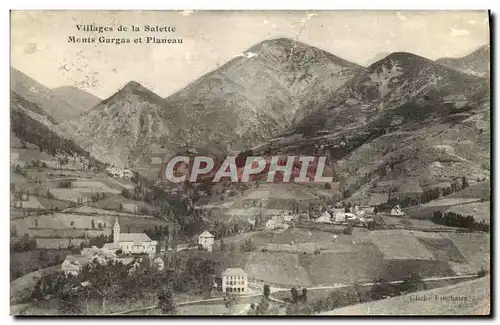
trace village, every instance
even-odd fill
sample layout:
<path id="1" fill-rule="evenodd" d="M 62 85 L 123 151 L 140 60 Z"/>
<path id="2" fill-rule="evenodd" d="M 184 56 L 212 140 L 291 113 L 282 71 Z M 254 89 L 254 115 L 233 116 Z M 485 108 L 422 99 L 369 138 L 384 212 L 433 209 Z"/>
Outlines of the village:
<path id="1" fill-rule="evenodd" d="M 209 190 L 204 187 L 144 185 L 130 169 L 108 166 L 103 174 L 79 167 L 78 171 L 70 170 L 66 161 L 65 172 L 54 169 L 52 187 L 45 191 L 56 196 L 52 201 L 65 204 L 60 211 L 33 205 L 34 201 L 45 203 L 51 197 L 41 198 L 39 194 L 28 191 L 13 192 L 12 205 L 17 216 L 11 220 L 11 228 L 23 246 L 36 242 L 28 251 L 41 252 L 37 264 L 49 266 L 35 268 L 33 273 L 23 274 L 12 283 L 22 283 L 21 302 L 31 301 L 36 306 L 48 304 L 58 297 L 42 283 L 65 281 L 76 293 L 97 286 L 91 279 L 93 273 L 107 270 L 114 275 L 116 265 L 123 265 L 126 270 L 124 281 L 143 281 L 147 270 L 173 281 L 172 293 L 179 313 L 196 314 L 200 308 L 211 314 L 251 314 L 267 289 L 275 313 L 287 314 L 289 291 L 309 290 L 310 294 L 334 292 L 339 285 L 350 287 L 355 282 L 371 283 L 381 275 L 391 281 L 399 281 L 415 272 L 431 278 L 445 276 L 446 281 L 476 276 L 479 271 L 489 269 L 481 249 L 470 252 L 467 245 L 471 235 L 486 243 L 488 236 L 475 228 L 465 229 L 431 221 L 432 212 L 420 217 L 415 213 L 422 205 L 402 208 L 396 201 L 372 206 L 331 199 L 336 190 L 329 186 L 306 186 L 301 184 L 267 183 L 254 182 L 232 186 L 222 183 Z M 92 309 L 92 313 L 145 313 L 144 309 L 161 313 L 156 290 L 141 294 L 132 294 L 124 301 L 138 300 L 126 308 L 120 303 L 108 302 L 106 307 Z M 151 197 L 153 190 L 165 196 L 169 206 L 185 201 L 187 210 L 169 211 L 161 215 L 155 211 Z M 164 280 L 154 280 L 148 285 L 161 289 Z M 227 299 L 236 299 L 238 308 L 226 307 Z M 87 196 L 89 186 L 99 186 L 98 192 Z M 479 258 L 483 261 L 471 267 L 467 261 Z M 61 273 L 66 280 L 48 280 Z M 455 186 L 458 191 L 467 184 L 461 181 Z M 46 254 L 55 254 L 57 258 L 41 258 Z M 120 280 L 113 275 L 108 285 Z M 30 165 L 19 168 L 32 173 Z M 454 262 L 452 271 L 444 264 Z M 40 285 L 44 292 L 33 294 Z M 450 255 L 445 262 L 442 254 Z M 44 313 L 52 309 L 43 306 Z M 27 248 L 21 248 L 20 257 Z M 436 248 L 435 239 L 441 243 Z"/>

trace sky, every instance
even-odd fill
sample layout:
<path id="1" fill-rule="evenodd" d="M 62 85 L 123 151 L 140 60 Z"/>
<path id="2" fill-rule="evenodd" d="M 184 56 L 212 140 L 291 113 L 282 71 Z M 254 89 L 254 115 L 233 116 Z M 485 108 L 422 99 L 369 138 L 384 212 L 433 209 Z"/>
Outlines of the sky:
<path id="1" fill-rule="evenodd" d="M 34 79 L 51 88 L 62 86 L 76 86 L 104 99 L 110 96 L 131 80 L 136 81 L 163 97 L 169 96 L 203 75 L 217 68 L 261 41 L 282 37 L 292 38 L 324 50 L 349 61 L 365 66 L 392 52 L 410 52 L 433 60 L 443 57 L 460 57 L 466 55 L 482 45 L 489 43 L 488 15 L 486 11 L 141 11 L 11 11 L 11 65 Z M 110 43 L 68 43 L 68 36 L 82 37 L 103 36 L 110 38 L 131 38 L 131 43 L 117 45 Z M 148 36 L 183 39 L 183 44 L 135 44 L 132 39 Z M 103 33 L 81 32 L 76 29 L 77 24 L 104 26 L 112 26 L 116 31 Z M 142 28 L 146 25 L 155 26 L 176 27 L 175 32 L 130 32 L 132 25 Z M 127 27 L 128 31 L 116 32 L 119 25 Z"/>

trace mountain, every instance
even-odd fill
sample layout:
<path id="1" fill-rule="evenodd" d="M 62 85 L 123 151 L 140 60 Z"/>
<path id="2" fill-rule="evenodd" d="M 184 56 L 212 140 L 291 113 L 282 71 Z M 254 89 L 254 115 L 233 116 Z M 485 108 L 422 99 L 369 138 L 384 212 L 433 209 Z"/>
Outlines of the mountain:
<path id="1" fill-rule="evenodd" d="M 70 156 L 78 156 L 87 157 L 88 153 L 72 141 L 64 138 L 54 131 L 54 126 L 50 120 L 51 117 L 46 116 L 44 110 L 36 104 L 25 99 L 17 93 L 11 91 L 10 108 L 10 122 L 12 134 L 18 139 L 23 141 L 28 144 L 35 145 L 41 151 L 46 152 L 53 156 L 59 155 Z"/>
<path id="2" fill-rule="evenodd" d="M 77 108 L 80 113 L 88 110 L 97 105 L 102 99 L 94 95 L 73 86 L 66 86 L 64 87 L 59 87 L 52 90 L 57 96 L 65 99 L 65 101 L 70 102 L 76 108 Z"/>
<path id="3" fill-rule="evenodd" d="M 121 166 L 131 163 L 135 165 L 147 163 L 155 147 L 162 147 L 164 153 L 176 152 L 177 148 L 197 148 L 214 152 L 242 151 L 280 133 L 318 104 L 322 102 L 325 98 L 363 68 L 319 49 L 288 39 L 274 39 L 257 44 L 216 70 L 204 75 L 173 95 L 163 99 L 136 83 L 130 83 L 123 89 L 70 123 L 66 123 L 60 128 L 79 143 L 102 160 Z"/>
<path id="4" fill-rule="evenodd" d="M 116 93 L 101 102 L 94 108 L 84 113 L 75 120 L 64 123 L 59 126 L 58 130 L 90 152 L 93 156 L 103 161 L 122 167 L 130 164 L 131 160 L 147 163 L 149 159 L 148 148 L 154 143 L 167 142 L 173 127 L 167 115 L 168 110 L 165 101 L 160 97 L 136 82 L 132 81 L 128 83 Z"/>
<path id="5" fill-rule="evenodd" d="M 79 102 L 75 96 L 61 96 L 61 92 L 54 91 L 33 79 L 16 69 L 11 67 L 10 70 L 10 89 L 29 101 L 35 103 L 39 106 L 57 121 L 60 121 L 77 116 L 84 110 L 91 108 L 93 106 L 85 107 L 85 103 Z"/>
<path id="6" fill-rule="evenodd" d="M 312 103 L 320 104 L 325 96 L 336 89 L 363 68 L 314 47 L 288 39 L 280 38 L 259 43 L 216 70 L 203 76 L 180 91 L 166 98 L 170 110 L 177 114 L 174 118 L 183 125 L 178 130 L 176 137 L 185 141 L 188 145 L 204 147 L 217 143 L 228 145 L 237 150 L 245 149 L 279 133 L 305 114 Z"/>
<path id="7" fill-rule="evenodd" d="M 488 44 L 482 46 L 473 52 L 468 55 L 461 58 L 443 58 L 436 60 L 436 62 L 443 65 L 468 74 L 480 77 L 488 77 L 490 73 L 490 45 Z"/>
<path id="8" fill-rule="evenodd" d="M 373 57 L 365 62 L 366 66 L 368 66 L 378 61 L 383 59 L 389 55 L 391 54 L 388 52 L 380 52 L 376 54 Z"/>
<path id="9" fill-rule="evenodd" d="M 336 161 L 336 170 L 344 198 L 348 198 L 364 204 L 377 204 L 387 200 L 390 195 L 418 195 L 429 189 L 448 186 L 458 177 L 466 176 L 473 183 L 479 178 L 488 178 L 490 171 L 490 118 L 489 85 L 487 80 L 461 73 L 419 56 L 408 53 L 394 53 L 370 66 L 330 95 L 330 99 L 326 103 L 315 108 L 311 113 L 281 136 L 257 148 L 262 151 L 271 150 L 296 154 L 326 155 Z"/>

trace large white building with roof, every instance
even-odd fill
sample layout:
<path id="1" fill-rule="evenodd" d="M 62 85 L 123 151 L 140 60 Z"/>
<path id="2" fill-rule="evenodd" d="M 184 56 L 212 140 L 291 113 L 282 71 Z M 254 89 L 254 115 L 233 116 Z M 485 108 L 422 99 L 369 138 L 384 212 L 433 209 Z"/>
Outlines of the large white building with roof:
<path id="1" fill-rule="evenodd" d="M 244 293 L 248 293 L 248 278 L 247 274 L 243 269 L 239 268 L 227 268 L 222 274 L 222 291 L 225 292 L 235 293 L 239 294 Z"/>
<path id="2" fill-rule="evenodd" d="M 156 252 L 157 241 L 151 240 L 147 234 L 143 233 L 120 233 L 120 226 L 117 217 L 114 226 L 113 242 L 119 246 L 123 253 L 142 254 L 151 254 Z"/>

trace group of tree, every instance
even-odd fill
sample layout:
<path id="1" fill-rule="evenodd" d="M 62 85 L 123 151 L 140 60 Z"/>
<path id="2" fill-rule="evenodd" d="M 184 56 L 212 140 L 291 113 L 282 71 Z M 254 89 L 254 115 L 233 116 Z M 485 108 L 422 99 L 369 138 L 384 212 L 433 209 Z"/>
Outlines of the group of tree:
<path id="1" fill-rule="evenodd" d="M 96 192 L 95 194 L 91 195 L 91 201 L 95 203 L 96 202 L 107 197 L 106 193 L 102 192 Z"/>
<path id="2" fill-rule="evenodd" d="M 14 252 L 25 252 L 34 250 L 37 248 L 37 244 L 36 239 L 31 237 L 30 238 L 28 234 L 25 234 L 21 239 L 13 242 L 11 242 L 11 251 Z"/>
<path id="3" fill-rule="evenodd" d="M 477 231 L 490 232 L 490 225 L 483 220 L 476 222 L 473 216 L 463 216 L 454 212 L 447 212 L 443 214 L 441 211 L 435 211 L 431 219 L 434 223 L 447 226 L 465 228 L 471 231 Z"/>
<path id="4" fill-rule="evenodd" d="M 84 266 L 77 276 L 66 275 L 60 273 L 45 275 L 37 281 L 31 297 L 41 299 L 48 296 L 59 300 L 58 306 L 61 314 L 106 314 L 111 312 L 106 303 L 111 300 L 115 303 L 137 301 L 153 295 L 158 299 L 158 307 L 164 314 L 174 314 L 176 310 L 174 296 L 176 292 L 198 292 L 211 289 L 214 270 L 212 263 L 214 262 L 196 258 L 191 258 L 178 265 L 176 269 L 167 268 L 160 270 L 146 257 L 137 258 L 129 264 L 124 264 L 119 261 L 108 260 L 104 262 L 95 260 Z M 99 302 L 100 308 L 96 309 L 89 301 Z"/>
<path id="5" fill-rule="evenodd" d="M 97 248 L 101 248 L 105 245 L 104 244 L 113 242 L 113 235 L 106 235 L 102 234 L 100 235 L 91 237 L 86 241 L 82 241 L 80 244 L 80 250 L 83 250 L 83 248 L 96 246 Z"/>
<path id="6" fill-rule="evenodd" d="M 250 238 L 246 238 L 248 239 L 245 239 L 244 243 L 241 244 L 240 249 L 243 252 L 250 252 L 254 250 L 255 250 L 255 245 L 251 239 Z"/>
<path id="7" fill-rule="evenodd" d="M 424 191 L 422 194 L 418 195 L 399 197 L 390 197 L 386 202 L 381 204 L 377 207 L 377 211 L 385 211 L 389 210 L 396 205 L 398 205 L 402 208 L 413 206 L 420 204 L 426 203 L 431 201 L 458 191 L 463 189 L 469 187 L 469 184 L 465 176 L 454 180 L 449 187 L 443 188 L 438 187 Z"/>
<path id="8" fill-rule="evenodd" d="M 374 280 L 374 284 L 370 287 L 362 286 L 358 284 L 348 287 L 338 289 L 331 293 L 326 298 L 315 299 L 311 301 L 301 301 L 297 292 L 292 294 L 292 304 L 287 305 L 287 314 L 299 315 L 316 313 L 355 304 L 378 300 L 427 289 L 425 283 L 418 274 L 410 274 L 400 282 L 396 283 L 391 283 L 381 278 Z"/>
<path id="9" fill-rule="evenodd" d="M 39 168 L 47 168 L 47 166 L 46 162 L 38 160 L 33 160 L 29 161 L 26 167 Z"/>
<path id="10" fill-rule="evenodd" d="M 168 225 L 162 226 L 155 225 L 154 229 L 149 229 L 145 230 L 145 233 L 153 240 L 159 241 L 168 239 L 169 235 L 169 229 Z"/>
<path id="11" fill-rule="evenodd" d="M 72 188 L 72 181 L 70 180 L 63 180 L 58 183 L 58 187 L 61 188 Z"/>

